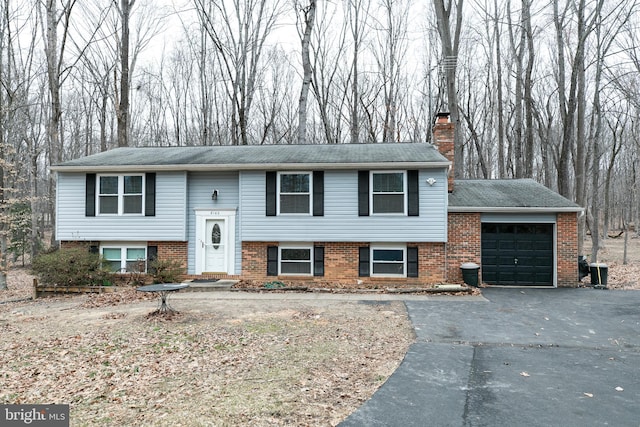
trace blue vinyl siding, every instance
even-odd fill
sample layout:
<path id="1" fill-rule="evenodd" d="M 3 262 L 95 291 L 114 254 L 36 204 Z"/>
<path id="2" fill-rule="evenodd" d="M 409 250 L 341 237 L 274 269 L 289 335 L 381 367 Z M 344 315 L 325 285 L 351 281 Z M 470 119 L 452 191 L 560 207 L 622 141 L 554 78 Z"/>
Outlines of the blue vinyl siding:
<path id="1" fill-rule="evenodd" d="M 188 220 L 188 272 L 192 275 L 195 271 L 195 252 L 196 236 L 195 209 L 237 209 L 239 204 L 239 193 L 238 172 L 190 172 L 188 176 L 188 182 L 189 192 L 187 204 Z M 235 250 L 235 263 L 234 268 L 236 272 L 241 272 L 241 257 L 240 230 L 238 221 L 236 221 Z M 218 189 L 218 197 L 216 201 L 211 200 L 211 196 L 214 189 Z"/>
<path id="2" fill-rule="evenodd" d="M 186 197 L 187 191 L 186 172 L 176 172 L 156 173 L 156 216 L 133 215 L 111 216 L 99 216 L 89 217 L 85 216 L 85 174 L 58 172 L 57 177 L 57 186 L 56 239 L 70 241 L 94 240 L 125 241 L 186 241 Z"/>
<path id="3" fill-rule="evenodd" d="M 324 216 L 318 217 L 307 215 L 293 215 L 265 216 L 265 172 L 257 171 L 248 171 L 242 172 L 240 183 L 241 202 L 240 230 L 242 230 L 241 241 L 267 241 L 312 242 L 316 241 L 369 242 L 446 242 L 447 226 L 447 182 L 445 169 L 420 170 L 419 177 L 419 191 L 420 205 L 419 216 L 358 216 L 358 170 L 325 170 L 324 183 L 325 195 Z M 436 182 L 432 187 L 425 182 L 430 177 L 436 178 Z"/>

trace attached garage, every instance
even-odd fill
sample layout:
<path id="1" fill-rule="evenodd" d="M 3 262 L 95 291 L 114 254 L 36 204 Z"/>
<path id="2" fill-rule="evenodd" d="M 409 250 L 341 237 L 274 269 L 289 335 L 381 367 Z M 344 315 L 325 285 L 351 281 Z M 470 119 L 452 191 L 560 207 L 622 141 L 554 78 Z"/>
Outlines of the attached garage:
<path id="1" fill-rule="evenodd" d="M 527 286 L 554 286 L 554 223 L 499 223 L 483 222 L 481 229 L 481 251 L 482 281 L 487 284 L 494 285 Z"/>
<path id="2" fill-rule="evenodd" d="M 461 263 L 472 262 L 480 264 L 480 281 L 486 285 L 536 287 L 577 286 L 578 282 L 577 247 L 577 219 L 583 210 L 579 206 L 529 178 L 510 180 L 456 180 L 453 191 L 449 195 L 449 239 L 448 243 L 449 277 L 455 277 Z"/>

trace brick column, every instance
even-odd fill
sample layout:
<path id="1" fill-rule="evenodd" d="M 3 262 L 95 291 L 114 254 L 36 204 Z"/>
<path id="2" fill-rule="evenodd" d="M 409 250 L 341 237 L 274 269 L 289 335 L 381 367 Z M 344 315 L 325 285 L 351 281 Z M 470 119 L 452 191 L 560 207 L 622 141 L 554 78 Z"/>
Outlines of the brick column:
<path id="1" fill-rule="evenodd" d="M 449 121 L 449 113 L 437 113 L 433 131 L 433 142 L 443 156 L 444 155 L 451 163 L 451 165 L 448 176 L 448 192 L 452 192 L 454 185 L 454 124 Z"/>

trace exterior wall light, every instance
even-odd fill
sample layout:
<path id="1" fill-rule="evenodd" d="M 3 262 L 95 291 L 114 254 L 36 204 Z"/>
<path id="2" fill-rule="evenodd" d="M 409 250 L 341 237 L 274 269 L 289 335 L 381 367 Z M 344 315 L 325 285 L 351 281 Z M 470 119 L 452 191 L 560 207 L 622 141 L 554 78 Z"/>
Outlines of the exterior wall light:
<path id="1" fill-rule="evenodd" d="M 426 180 L 426 182 L 431 186 L 432 186 L 436 183 L 436 179 L 432 177 L 431 177 Z"/>
<path id="2" fill-rule="evenodd" d="M 214 201 L 216 201 L 218 197 L 218 190 L 216 189 L 214 189 L 212 193 L 211 198 Z"/>

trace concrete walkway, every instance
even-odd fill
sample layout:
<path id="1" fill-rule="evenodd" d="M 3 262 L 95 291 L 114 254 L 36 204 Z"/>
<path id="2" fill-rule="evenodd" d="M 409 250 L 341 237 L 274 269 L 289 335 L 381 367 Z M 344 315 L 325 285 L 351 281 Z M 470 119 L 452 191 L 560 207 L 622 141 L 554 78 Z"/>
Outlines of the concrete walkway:
<path id="1" fill-rule="evenodd" d="M 401 365 L 373 397 L 342 423 L 341 427 L 364 426 L 640 426 L 640 292 L 585 289 L 487 289 L 482 291 L 486 299 L 462 300 L 405 300 L 417 337 Z"/>

